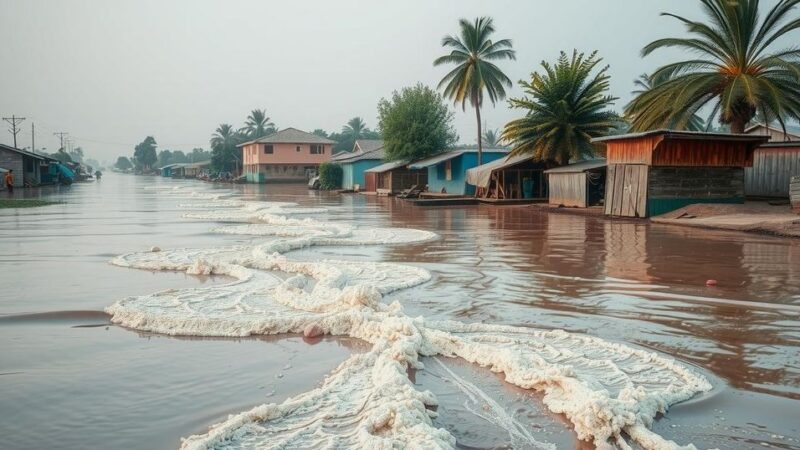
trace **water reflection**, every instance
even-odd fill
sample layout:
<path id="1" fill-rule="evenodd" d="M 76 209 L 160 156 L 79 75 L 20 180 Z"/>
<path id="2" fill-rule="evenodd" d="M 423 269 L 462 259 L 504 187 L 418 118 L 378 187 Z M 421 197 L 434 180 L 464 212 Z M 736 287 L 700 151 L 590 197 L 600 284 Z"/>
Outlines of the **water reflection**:
<path id="1" fill-rule="evenodd" d="M 390 248 L 385 256 L 390 260 L 422 263 L 435 274 L 432 282 L 399 296 L 413 311 L 445 317 L 588 332 L 609 339 L 631 342 L 680 357 L 711 370 L 736 387 L 800 399 L 800 242 L 763 236 L 655 225 L 643 221 L 607 220 L 599 217 L 545 212 L 529 207 L 499 207 L 423 208 L 395 199 L 363 197 L 348 200 L 352 208 L 377 204 L 385 211 L 385 221 L 395 225 L 431 229 L 442 235 L 442 240 L 416 245 Z M 707 279 L 718 279 L 718 287 L 706 287 Z"/>

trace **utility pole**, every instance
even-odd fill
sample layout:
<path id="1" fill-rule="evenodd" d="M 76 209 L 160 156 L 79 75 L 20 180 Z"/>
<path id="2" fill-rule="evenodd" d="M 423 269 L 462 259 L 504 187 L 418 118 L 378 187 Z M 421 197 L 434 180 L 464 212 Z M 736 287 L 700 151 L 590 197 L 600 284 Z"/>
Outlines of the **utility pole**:
<path id="1" fill-rule="evenodd" d="M 33 121 L 31 124 L 31 141 L 32 139 L 31 149 L 33 153 L 36 153 L 35 144 L 35 124 Z"/>
<path id="2" fill-rule="evenodd" d="M 66 135 L 67 137 L 68 133 L 66 132 L 56 132 L 52 135 L 59 136 L 60 140 L 60 149 L 64 149 L 64 140 Z"/>
<path id="3" fill-rule="evenodd" d="M 2 119 L 7 122 L 11 125 L 11 129 L 9 130 L 12 134 L 14 139 L 14 148 L 17 148 L 17 135 L 19 131 L 17 126 L 23 122 L 27 118 L 21 117 L 17 117 L 13 115 L 10 117 L 3 117 Z"/>

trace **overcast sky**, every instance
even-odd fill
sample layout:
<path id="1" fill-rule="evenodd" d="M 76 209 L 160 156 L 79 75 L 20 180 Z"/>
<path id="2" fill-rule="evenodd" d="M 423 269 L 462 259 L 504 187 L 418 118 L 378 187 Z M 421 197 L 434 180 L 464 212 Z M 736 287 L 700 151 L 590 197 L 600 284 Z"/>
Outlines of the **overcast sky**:
<path id="1" fill-rule="evenodd" d="M 435 86 L 448 69 L 431 65 L 433 60 L 444 52 L 439 43 L 444 35 L 458 32 L 457 19 L 488 15 L 495 19 L 496 38 L 512 38 L 518 60 L 499 63 L 513 81 L 528 77 L 542 60 L 553 61 L 561 50 L 598 51 L 610 68 L 612 94 L 620 98 L 615 107 L 618 111 L 630 97 L 633 79 L 680 54 L 661 51 L 644 59 L 638 56 L 642 46 L 657 38 L 683 34 L 676 20 L 658 16 L 662 10 L 700 18 L 699 2 L 687 0 L 432 1 L 255 1 L 214 1 L 0 0 L 0 113 L 4 117 L 14 114 L 26 117 L 17 145 L 30 146 L 30 123 L 36 122 L 36 147 L 56 151 L 60 143 L 51 133 L 65 130 L 90 157 L 106 160 L 133 153 L 133 146 L 149 134 L 155 137 L 161 149 L 208 148 L 208 139 L 220 122 L 241 126 L 250 109 L 263 107 L 279 128 L 339 130 L 350 117 L 361 116 L 371 128 L 377 126 L 376 103 L 396 89 L 419 82 Z M 505 101 L 495 106 L 485 105 L 482 115 L 490 128 L 498 128 L 522 112 L 509 110 Z M 457 110 L 456 126 L 463 143 L 475 143 L 475 112 Z M 0 142 L 12 143 L 12 135 L 3 129 Z M 516 84 L 509 95 L 522 94 Z"/>

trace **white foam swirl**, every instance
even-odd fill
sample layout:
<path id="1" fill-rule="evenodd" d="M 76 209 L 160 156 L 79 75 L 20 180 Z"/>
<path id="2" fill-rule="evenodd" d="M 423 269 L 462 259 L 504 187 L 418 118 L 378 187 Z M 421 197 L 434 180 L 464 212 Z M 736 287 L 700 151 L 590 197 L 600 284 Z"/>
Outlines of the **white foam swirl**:
<path id="1" fill-rule="evenodd" d="M 207 433 L 184 439 L 184 449 L 281 447 L 288 448 L 453 448 L 456 439 L 430 423 L 435 413 L 425 408 L 436 403 L 432 393 L 416 391 L 406 376 L 407 367 L 421 368 L 420 355 L 452 355 L 505 374 L 507 382 L 544 393 L 544 402 L 551 410 L 569 417 L 579 438 L 594 442 L 598 448 L 628 448 L 626 438 L 649 450 L 681 448 L 648 430 L 656 414 L 711 387 L 704 378 L 668 357 L 584 335 L 496 325 L 424 320 L 405 315 L 400 304 L 381 302 L 386 294 L 426 282 L 431 275 L 422 268 L 401 264 L 335 260 L 295 261 L 284 255 L 291 250 L 322 245 L 388 245 L 407 244 L 434 239 L 437 235 L 428 231 L 397 228 L 367 228 L 291 216 L 321 211 L 283 202 L 251 202 L 202 196 L 210 201 L 184 205 L 197 211 L 186 216 L 205 220 L 255 222 L 218 228 L 216 232 L 271 237 L 255 245 L 199 249 L 180 249 L 122 255 L 111 262 L 121 266 L 152 270 L 176 270 L 194 274 L 221 274 L 235 279 L 223 285 L 166 291 L 121 300 L 107 308 L 113 322 L 136 329 L 174 335 L 223 336 L 295 333 L 315 326 L 324 333 L 356 337 L 374 345 L 369 352 L 351 357 L 330 375 L 321 387 L 281 403 L 258 406 L 212 427 Z M 511 436 L 526 445 L 550 448 L 500 414 L 497 423 L 507 427 Z"/>

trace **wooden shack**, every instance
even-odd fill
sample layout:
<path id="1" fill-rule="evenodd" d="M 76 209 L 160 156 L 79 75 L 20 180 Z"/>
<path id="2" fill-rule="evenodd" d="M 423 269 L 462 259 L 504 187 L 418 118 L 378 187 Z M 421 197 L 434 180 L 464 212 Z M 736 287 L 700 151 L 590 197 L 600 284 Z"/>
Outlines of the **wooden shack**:
<path id="1" fill-rule="evenodd" d="M 605 202 L 605 214 L 613 216 L 634 217 L 646 217 L 658 215 L 695 203 L 743 203 L 745 198 L 744 183 L 744 168 L 752 166 L 754 150 L 766 142 L 770 137 L 755 135 L 706 133 L 664 130 L 657 130 L 640 133 L 606 137 L 592 140 L 606 145 L 607 172 Z"/>
<path id="2" fill-rule="evenodd" d="M 365 185 L 366 191 L 375 191 L 390 194 L 397 193 L 415 186 L 421 189 L 427 185 L 427 169 L 410 169 L 407 167 L 408 161 L 396 161 L 392 162 L 388 162 L 364 171 L 365 177 Z"/>
<path id="3" fill-rule="evenodd" d="M 498 159 L 474 168 L 467 170 L 466 182 L 476 187 L 475 194 L 479 200 L 526 201 L 539 201 L 547 199 L 547 184 L 544 172 L 548 167 L 546 163 L 535 161 L 532 155 L 517 155 Z"/>
<path id="4" fill-rule="evenodd" d="M 800 176 L 800 141 L 783 141 L 779 142 L 768 142 L 755 150 L 752 167 L 745 168 L 745 194 L 749 197 L 789 198 L 789 183 L 793 176 Z"/>
<path id="5" fill-rule="evenodd" d="M 583 208 L 600 205 L 604 199 L 606 175 L 606 159 L 593 159 L 547 170 L 543 173 L 547 175 L 549 190 L 549 203 L 553 205 Z"/>

